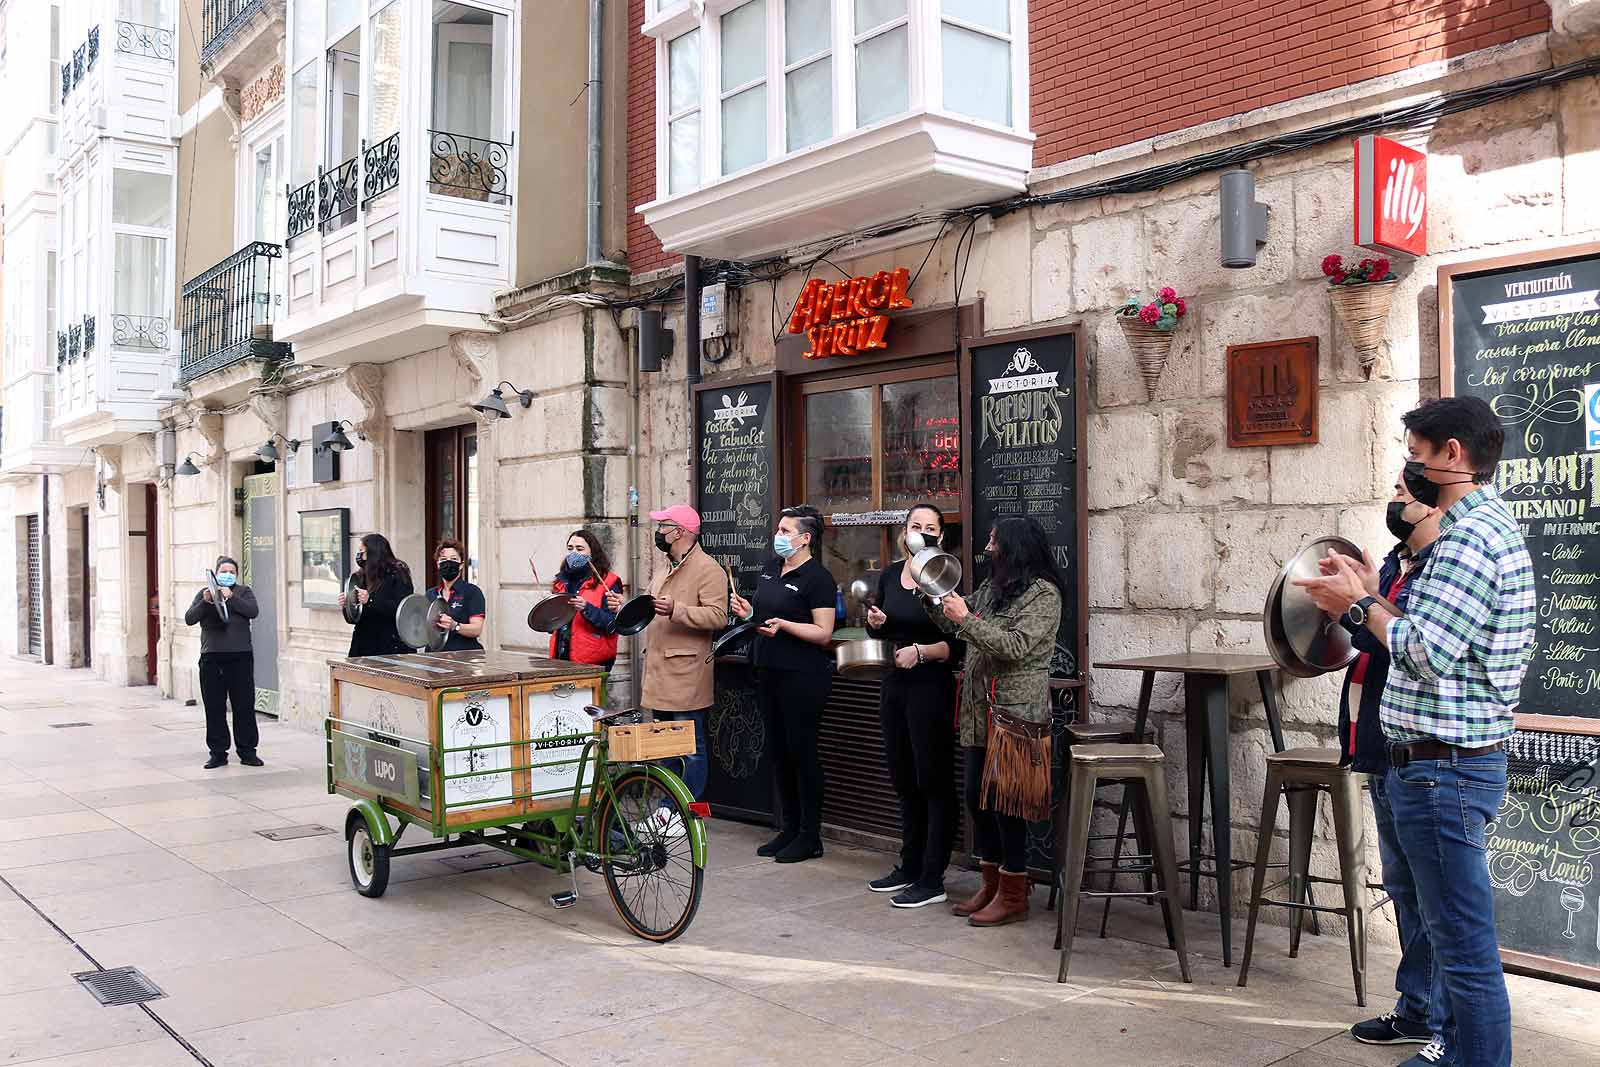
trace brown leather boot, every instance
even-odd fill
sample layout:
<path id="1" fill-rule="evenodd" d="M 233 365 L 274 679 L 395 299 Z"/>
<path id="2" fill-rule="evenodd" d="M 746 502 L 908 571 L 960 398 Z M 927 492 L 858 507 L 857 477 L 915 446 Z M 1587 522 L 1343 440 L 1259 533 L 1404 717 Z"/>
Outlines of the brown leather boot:
<path id="1" fill-rule="evenodd" d="M 996 926 L 1024 920 L 1028 917 L 1029 905 L 1030 882 L 1027 872 L 1017 873 L 1002 870 L 998 872 L 999 886 L 997 895 L 982 909 L 968 917 L 969 926 Z"/>
<path id="2" fill-rule="evenodd" d="M 959 917 L 967 917 L 984 908 L 993 900 L 997 893 L 999 885 L 999 864 L 980 860 L 981 885 L 976 893 L 970 897 L 951 906 L 951 913 Z"/>

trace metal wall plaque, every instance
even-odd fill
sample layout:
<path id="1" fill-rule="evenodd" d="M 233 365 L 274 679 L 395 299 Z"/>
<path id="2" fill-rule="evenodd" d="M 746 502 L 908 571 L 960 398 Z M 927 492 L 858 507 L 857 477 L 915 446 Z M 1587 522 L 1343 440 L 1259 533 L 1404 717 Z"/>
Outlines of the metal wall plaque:
<path id="1" fill-rule="evenodd" d="M 1318 338 L 1311 337 L 1229 346 L 1226 351 L 1227 446 L 1232 447 L 1315 444 L 1318 439 L 1317 415 L 1319 380 Z"/>
<path id="2" fill-rule="evenodd" d="M 416 754 L 401 748 L 369 739 L 363 739 L 335 730 L 334 776 L 336 783 L 341 782 L 379 794 L 393 797 L 415 807 L 419 802 L 418 762 Z"/>

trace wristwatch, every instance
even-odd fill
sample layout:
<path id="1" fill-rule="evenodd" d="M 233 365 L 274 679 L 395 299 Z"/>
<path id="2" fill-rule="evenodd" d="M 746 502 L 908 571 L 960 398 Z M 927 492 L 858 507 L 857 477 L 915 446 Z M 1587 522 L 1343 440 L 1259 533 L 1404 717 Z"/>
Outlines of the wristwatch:
<path id="1" fill-rule="evenodd" d="M 1348 610 L 1347 615 L 1352 624 L 1358 627 L 1364 627 L 1371 607 L 1378 602 L 1375 597 L 1368 595 L 1359 600 Z"/>

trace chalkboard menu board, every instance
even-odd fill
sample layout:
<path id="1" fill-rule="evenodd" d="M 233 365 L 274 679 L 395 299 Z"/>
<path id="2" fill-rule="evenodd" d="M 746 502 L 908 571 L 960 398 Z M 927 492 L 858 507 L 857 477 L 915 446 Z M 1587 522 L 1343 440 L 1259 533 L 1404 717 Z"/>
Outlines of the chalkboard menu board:
<path id="1" fill-rule="evenodd" d="M 1080 677 L 1084 643 L 1082 561 L 1084 529 L 1082 476 L 1084 461 L 1078 446 L 1083 407 L 1082 373 L 1076 332 L 1030 332 L 999 337 L 970 350 L 970 410 L 964 432 L 971 466 L 971 544 L 981 548 L 996 521 L 1010 516 L 1036 519 L 1046 532 L 1067 589 L 1051 672 L 1054 677 Z M 973 588 L 987 576 L 987 566 L 975 561 Z"/>
<path id="2" fill-rule="evenodd" d="M 778 469 L 778 422 L 774 381 L 766 377 L 701 385 L 695 395 L 694 466 L 696 505 L 702 520 L 700 544 L 710 555 L 732 568 L 744 596 L 752 595 L 762 564 L 771 558 L 771 540 L 776 521 L 774 502 Z"/>
<path id="3" fill-rule="evenodd" d="M 1596 868 L 1600 858 L 1600 738 L 1521 730 L 1508 741 L 1508 790 L 1498 816 L 1484 831 L 1488 865 L 1495 892 L 1495 923 L 1509 963 L 1531 963 L 1536 968 L 1552 959 L 1581 968 L 1600 968 L 1600 881 Z M 1519 960 L 1519 956 L 1542 957 L 1535 961 Z"/>
<path id="4" fill-rule="evenodd" d="M 1495 483 L 1520 524 L 1535 566 L 1539 602 L 1536 649 L 1523 683 L 1519 715 L 1600 717 L 1600 442 L 1600 245 L 1581 249 L 1453 266 L 1440 271 L 1441 326 L 1441 386 L 1445 393 L 1481 396 L 1505 423 L 1506 443 Z"/>

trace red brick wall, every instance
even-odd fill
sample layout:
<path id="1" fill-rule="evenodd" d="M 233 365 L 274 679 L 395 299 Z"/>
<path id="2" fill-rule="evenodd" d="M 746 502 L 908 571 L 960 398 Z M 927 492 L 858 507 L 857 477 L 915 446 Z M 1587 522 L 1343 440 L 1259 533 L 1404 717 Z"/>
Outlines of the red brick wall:
<path id="1" fill-rule="evenodd" d="M 1030 0 L 1031 122 L 1037 136 L 1034 165 L 1042 167 L 1082 155 L 1544 32 L 1550 27 L 1546 0 L 1191 0 L 1126 0 L 1112 3 L 1077 0 Z"/>
<path id="2" fill-rule="evenodd" d="M 627 188 L 629 216 L 627 221 L 628 263 L 634 273 L 650 271 L 679 261 L 679 257 L 665 253 L 654 233 L 634 209 L 655 199 L 655 42 L 638 32 L 643 23 L 644 0 L 628 0 L 629 41 L 627 99 Z"/>

